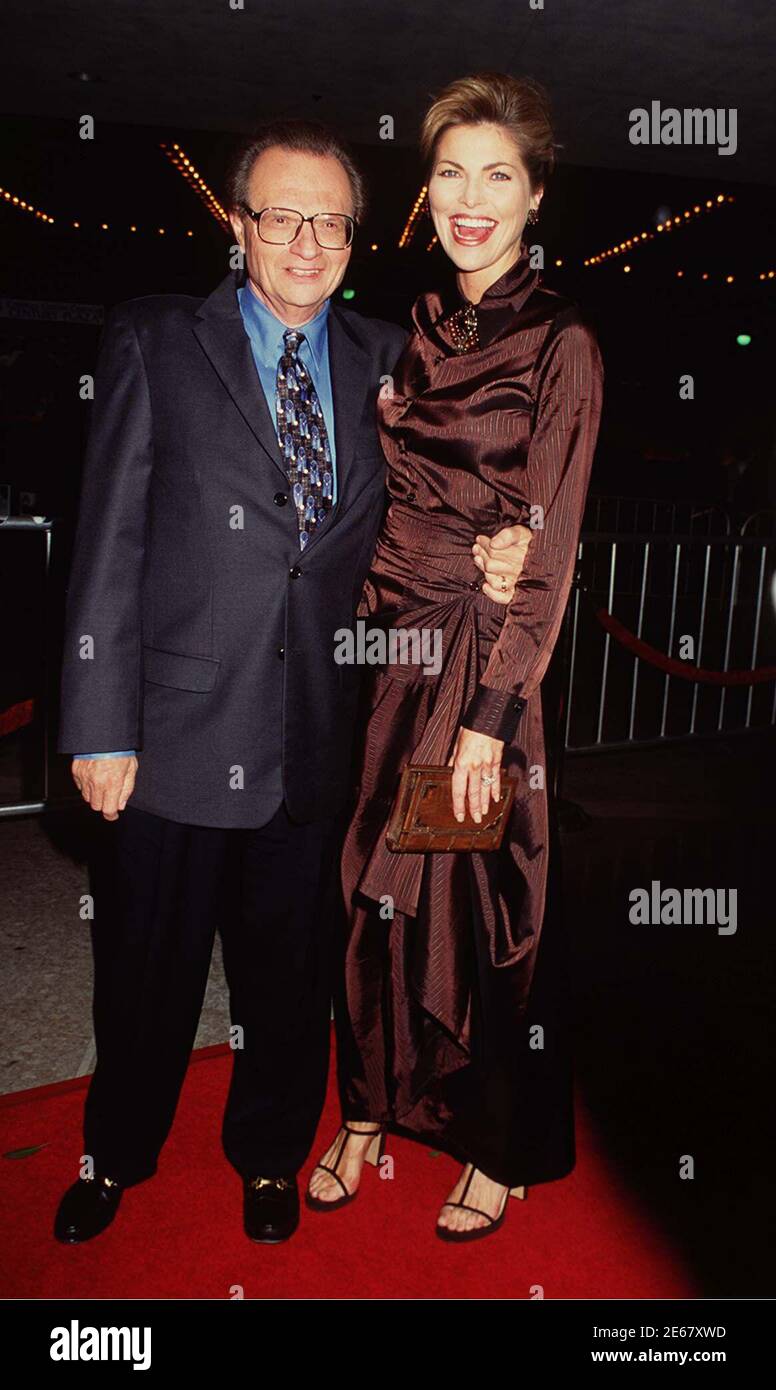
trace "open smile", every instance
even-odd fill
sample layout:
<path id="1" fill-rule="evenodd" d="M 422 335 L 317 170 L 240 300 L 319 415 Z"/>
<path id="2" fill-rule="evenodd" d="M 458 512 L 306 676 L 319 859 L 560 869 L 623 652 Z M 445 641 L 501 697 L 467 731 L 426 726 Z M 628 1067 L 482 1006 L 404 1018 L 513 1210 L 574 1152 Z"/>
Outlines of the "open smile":
<path id="1" fill-rule="evenodd" d="M 489 237 L 498 224 L 496 220 L 485 217 L 477 217 L 466 215 L 455 215 L 450 218 L 450 223 L 454 240 L 460 245 L 475 246 L 483 244 Z"/>
<path id="2" fill-rule="evenodd" d="M 311 268 L 305 268 L 293 266 L 288 266 L 285 271 L 298 279 L 313 279 L 323 273 L 323 267 Z"/>

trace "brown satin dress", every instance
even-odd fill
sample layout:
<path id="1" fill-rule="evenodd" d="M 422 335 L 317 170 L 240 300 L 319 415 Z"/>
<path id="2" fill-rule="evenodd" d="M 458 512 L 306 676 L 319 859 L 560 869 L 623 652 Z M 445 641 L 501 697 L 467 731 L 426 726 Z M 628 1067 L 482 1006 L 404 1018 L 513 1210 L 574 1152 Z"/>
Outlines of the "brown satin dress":
<path id="1" fill-rule="evenodd" d="M 389 503 L 358 613 L 365 628 L 426 629 L 441 634 L 441 670 L 433 672 L 433 646 L 369 671 L 358 736 L 355 805 L 344 845 L 342 875 L 347 922 L 337 1019 L 339 1084 L 344 1118 L 385 1121 L 391 1128 L 472 1163 L 497 1182 L 518 1186 L 562 1177 L 574 1167 L 573 1111 L 559 914 L 549 912 L 548 863 L 550 838 L 540 686 L 561 626 L 573 572 L 601 407 L 602 369 L 595 338 L 573 303 L 543 287 L 523 245 L 519 258 L 476 305 L 476 342 L 462 349 L 459 318 L 467 306 L 457 290 L 420 296 L 413 309 L 414 329 L 379 406 L 382 445 L 387 459 Z M 504 739 L 503 770 L 519 780 L 515 807 L 500 851 L 482 854 L 393 854 L 385 847 L 385 830 L 401 771 L 408 762 L 447 764 L 461 725 Z M 470 548 L 476 536 L 533 519 L 535 531 L 512 605 L 502 607 L 484 595 Z"/>

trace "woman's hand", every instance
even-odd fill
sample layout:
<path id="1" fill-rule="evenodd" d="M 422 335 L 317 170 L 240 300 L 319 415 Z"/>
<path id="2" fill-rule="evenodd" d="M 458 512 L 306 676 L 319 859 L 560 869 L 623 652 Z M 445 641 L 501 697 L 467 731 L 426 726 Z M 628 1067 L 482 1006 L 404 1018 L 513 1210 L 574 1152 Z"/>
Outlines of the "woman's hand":
<path id="1" fill-rule="evenodd" d="M 528 549 L 534 534 L 531 528 L 520 524 L 500 530 L 495 536 L 478 535 L 472 549 L 474 562 L 484 574 L 483 592 L 492 600 L 507 606 L 511 602 L 517 581 L 521 575 Z"/>
<path id="2" fill-rule="evenodd" d="M 462 727 L 458 733 L 454 750 L 448 764 L 454 768 L 452 783 L 453 809 L 458 822 L 464 819 L 467 793 L 470 813 L 478 825 L 488 810 L 491 798 L 497 803 L 500 798 L 500 771 L 504 742 Z"/>

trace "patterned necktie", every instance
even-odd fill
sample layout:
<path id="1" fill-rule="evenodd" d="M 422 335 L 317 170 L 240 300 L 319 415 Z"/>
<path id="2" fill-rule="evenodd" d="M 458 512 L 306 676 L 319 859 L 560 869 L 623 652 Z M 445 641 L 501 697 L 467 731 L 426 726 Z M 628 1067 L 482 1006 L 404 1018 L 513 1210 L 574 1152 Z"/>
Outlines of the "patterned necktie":
<path id="1" fill-rule="evenodd" d="M 297 353 L 306 335 L 296 330 L 289 329 L 284 332 L 285 349 L 278 362 L 276 382 L 276 424 L 279 444 L 297 514 L 300 546 L 302 550 L 327 517 L 333 502 L 333 467 L 330 447 L 321 405 L 310 375 Z"/>

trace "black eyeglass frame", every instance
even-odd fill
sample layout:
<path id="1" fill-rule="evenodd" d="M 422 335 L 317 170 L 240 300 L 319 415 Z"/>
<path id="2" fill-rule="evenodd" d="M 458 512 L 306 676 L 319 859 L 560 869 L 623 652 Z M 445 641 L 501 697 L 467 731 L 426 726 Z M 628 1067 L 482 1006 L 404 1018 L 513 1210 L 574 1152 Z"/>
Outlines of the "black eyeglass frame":
<path id="1" fill-rule="evenodd" d="M 260 239 L 266 244 L 279 245 L 290 245 L 298 236 L 306 222 L 310 222 L 316 243 L 323 249 L 335 250 L 346 249 L 352 244 L 356 226 L 356 219 L 347 214 L 328 212 L 323 212 L 305 217 L 297 210 L 288 208 L 269 206 L 256 211 L 243 201 L 240 205 L 243 210 L 253 221 Z M 260 231 L 259 223 L 263 213 L 268 211 L 290 213 L 301 219 L 296 231 L 292 237 L 286 242 L 272 242 L 263 237 Z M 316 218 L 337 217 L 344 218 L 349 225 L 350 236 L 344 247 L 326 247 L 319 241 L 314 223 Z"/>

